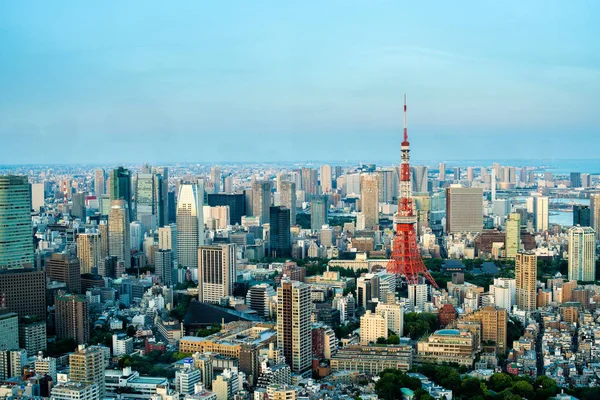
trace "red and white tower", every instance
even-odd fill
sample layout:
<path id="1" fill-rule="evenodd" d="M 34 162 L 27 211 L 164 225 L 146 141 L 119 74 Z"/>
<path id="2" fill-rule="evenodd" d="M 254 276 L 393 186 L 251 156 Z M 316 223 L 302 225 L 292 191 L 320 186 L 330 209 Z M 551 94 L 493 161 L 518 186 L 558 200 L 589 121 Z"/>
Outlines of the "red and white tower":
<path id="1" fill-rule="evenodd" d="M 406 95 L 404 95 L 404 136 L 401 145 L 401 158 L 399 198 L 398 212 L 394 217 L 394 223 L 396 230 L 393 245 L 392 257 L 387 266 L 387 272 L 406 276 L 407 284 L 415 284 L 419 283 L 419 273 L 432 285 L 437 288 L 438 286 L 424 264 L 419 251 L 415 229 L 417 218 L 414 212 L 412 194 L 411 173 L 409 161 L 410 157 L 410 148 L 408 140 L 407 125 L 407 116 Z"/>

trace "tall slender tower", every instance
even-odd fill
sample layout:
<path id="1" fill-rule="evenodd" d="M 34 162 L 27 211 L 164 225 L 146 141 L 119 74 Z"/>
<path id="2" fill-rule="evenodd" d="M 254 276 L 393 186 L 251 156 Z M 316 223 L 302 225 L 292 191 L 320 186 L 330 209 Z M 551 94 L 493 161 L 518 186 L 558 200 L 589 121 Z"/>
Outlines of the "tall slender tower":
<path id="1" fill-rule="evenodd" d="M 417 218 L 414 213 L 412 195 L 411 172 L 409 160 L 410 146 L 408 140 L 406 111 L 407 113 L 406 98 L 406 94 L 404 97 L 404 130 L 403 141 L 401 144 L 401 157 L 399 201 L 398 212 L 394 217 L 394 223 L 396 227 L 396 233 L 393 244 L 392 256 L 390 261 L 387 266 L 387 271 L 391 273 L 404 275 L 408 284 L 419 284 L 419 274 L 422 274 L 429 282 L 432 286 L 439 287 L 423 263 L 417 244 L 415 229 Z"/>

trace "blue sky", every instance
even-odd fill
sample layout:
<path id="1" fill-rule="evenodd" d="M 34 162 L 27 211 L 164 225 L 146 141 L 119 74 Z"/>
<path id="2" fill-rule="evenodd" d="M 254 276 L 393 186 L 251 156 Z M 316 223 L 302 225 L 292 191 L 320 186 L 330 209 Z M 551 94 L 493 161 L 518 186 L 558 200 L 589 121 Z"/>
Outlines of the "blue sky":
<path id="1" fill-rule="evenodd" d="M 414 159 L 551 158 L 596 158 L 600 144 L 600 10 L 599 1 L 343 1 L 208 1 L 0 2 L 0 163 L 169 161 L 398 160 L 402 121 L 402 93 L 408 93 L 409 127 Z"/>

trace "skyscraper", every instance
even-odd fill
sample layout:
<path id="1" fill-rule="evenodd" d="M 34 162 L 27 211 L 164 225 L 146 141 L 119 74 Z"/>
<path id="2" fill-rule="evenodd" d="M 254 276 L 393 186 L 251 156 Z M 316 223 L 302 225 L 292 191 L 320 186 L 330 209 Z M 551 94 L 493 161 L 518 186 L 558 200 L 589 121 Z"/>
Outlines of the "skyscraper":
<path id="1" fill-rule="evenodd" d="M 440 163 L 439 166 L 439 180 L 440 182 L 444 182 L 446 179 L 445 172 L 446 174 L 446 168 L 445 163 Z"/>
<path id="2" fill-rule="evenodd" d="M 310 287 L 304 283 L 287 281 L 283 281 L 277 291 L 278 298 L 277 309 L 277 345 L 284 355 L 286 363 L 290 366 L 292 372 L 299 374 L 310 372 L 312 354 L 311 353 L 311 310 Z"/>
<path id="3" fill-rule="evenodd" d="M 579 225 L 583 227 L 591 227 L 591 210 L 589 206 L 585 205 L 579 205 L 575 204 L 577 205 L 573 205 L 573 226 Z"/>
<path id="4" fill-rule="evenodd" d="M 454 181 L 458 182 L 459 181 L 461 180 L 461 171 L 460 167 L 455 167 L 454 170 Z"/>
<path id="5" fill-rule="evenodd" d="M 129 170 L 123 167 L 119 167 L 110 172 L 110 200 L 123 200 L 126 202 L 126 206 L 129 213 L 129 221 L 135 221 L 135 211 L 132 206 L 132 197 L 131 174 Z"/>
<path id="6" fill-rule="evenodd" d="M 536 293 L 537 271 L 537 257 L 534 253 L 526 252 L 517 252 L 515 259 L 516 298 L 516 303 L 519 310 L 526 311 L 534 311 L 536 308 Z"/>
<path id="7" fill-rule="evenodd" d="M 363 174 L 361 177 L 361 211 L 364 216 L 365 221 L 364 223 L 366 229 L 376 229 L 379 224 L 379 198 L 378 179 L 377 175 Z"/>
<path id="8" fill-rule="evenodd" d="M 96 271 L 102 259 L 102 246 L 99 234 L 95 233 L 85 233 L 77 235 L 77 257 L 80 263 L 81 274 L 88 273 L 92 273 L 92 271 Z"/>
<path id="9" fill-rule="evenodd" d="M 306 194 L 307 200 L 310 200 L 314 196 L 318 194 L 317 192 L 318 174 L 317 170 L 315 169 L 303 167 L 301 170 L 301 182 L 302 186 L 301 188 Z"/>
<path id="10" fill-rule="evenodd" d="M 203 209 L 203 196 L 202 191 L 197 184 L 180 184 L 177 207 L 177 263 L 184 268 L 189 268 L 195 270 L 198 268 L 198 246 L 204 243 L 204 227 L 202 211 Z"/>
<path id="11" fill-rule="evenodd" d="M 89 306 L 86 296 L 75 294 L 56 294 L 55 303 L 56 335 L 58 339 L 74 339 L 77 344 L 86 344 L 90 339 Z"/>
<path id="12" fill-rule="evenodd" d="M 290 211 L 287 207 L 279 206 L 272 206 L 270 209 L 270 243 L 271 257 L 289 257 L 291 253 L 291 249 L 292 245 L 291 241 L 290 220 Z"/>
<path id="13" fill-rule="evenodd" d="M 45 206 L 45 183 L 33 183 L 31 186 L 31 198 L 32 210 L 36 211 L 36 212 L 40 211 L 40 208 Z"/>
<path id="14" fill-rule="evenodd" d="M 5 269 L 0 269 L 0 293 L 5 297 L 6 307 L 9 311 L 17 313 L 21 318 L 27 316 L 36 316 L 42 318 L 45 322 L 46 316 L 46 277 L 44 271 L 30 268 L 15 269 L 17 268 Z"/>
<path id="15" fill-rule="evenodd" d="M 210 173 L 211 177 L 211 181 L 213 184 L 214 193 L 220 193 L 221 191 L 221 171 L 219 167 L 214 165 L 211 169 Z"/>
<path id="16" fill-rule="evenodd" d="M 324 197 L 319 197 L 311 200 L 311 230 L 316 231 L 321 230 L 322 226 L 328 224 L 327 207 L 327 199 Z"/>
<path id="17" fill-rule="evenodd" d="M 412 177 L 411 179 L 412 183 L 412 187 L 413 193 L 424 193 L 428 192 L 428 166 L 415 166 L 411 168 Z"/>
<path id="18" fill-rule="evenodd" d="M 452 186 L 446 189 L 446 229 L 448 233 L 467 232 L 473 233 L 482 231 L 483 227 L 483 190 L 480 188 L 467 188 Z"/>
<path id="19" fill-rule="evenodd" d="M 85 205 L 86 199 L 86 194 L 82 192 L 79 192 L 72 195 L 72 205 L 70 213 L 72 217 L 82 219 L 84 222 L 86 219 L 86 209 Z"/>
<path id="20" fill-rule="evenodd" d="M 263 224 L 269 223 L 269 209 L 271 205 L 271 185 L 269 181 L 255 181 L 252 186 L 253 202 L 253 216 L 260 217 L 260 223 Z"/>
<path id="21" fill-rule="evenodd" d="M 158 188 L 160 187 L 160 182 L 158 182 L 153 173 L 147 172 L 149 173 L 138 173 L 137 176 L 135 188 L 135 204 L 136 220 L 141 221 L 148 231 L 156 228 L 158 223 L 157 216 L 157 210 L 158 206 L 156 197 Z"/>
<path id="22" fill-rule="evenodd" d="M 221 193 L 219 194 L 208 194 L 207 199 L 208 205 L 212 207 L 221 206 L 228 206 L 230 211 L 230 223 L 233 225 L 237 224 L 241 224 L 241 220 L 242 216 L 246 215 L 245 206 L 245 202 L 244 195 L 240 193 L 235 194 L 233 193 Z"/>
<path id="23" fill-rule="evenodd" d="M 103 399 L 105 394 L 105 377 L 104 371 L 107 365 L 104 357 L 104 353 L 103 349 L 97 346 L 89 346 L 91 347 L 80 346 L 76 352 L 69 354 L 70 380 L 75 383 L 96 384 L 98 387 L 99 399 Z"/>
<path id="24" fill-rule="evenodd" d="M 542 196 L 534 196 L 533 199 L 533 218 L 534 228 L 536 232 L 540 232 L 548 230 L 548 197 Z"/>
<path id="25" fill-rule="evenodd" d="M 33 264 L 33 246 L 31 212 L 31 189 L 26 176 L 6 175 L 8 176 L 0 176 L 0 267 L 19 268 L 25 264 Z"/>
<path id="26" fill-rule="evenodd" d="M 505 240 L 506 258 L 514 258 L 519 250 L 520 248 L 520 231 L 521 227 L 520 214 L 516 213 L 512 213 L 508 215 L 506 222 L 506 231 Z"/>
<path id="27" fill-rule="evenodd" d="M 171 201 L 169 197 L 169 178 L 168 167 L 157 167 L 154 169 L 156 186 L 156 196 L 158 220 L 158 225 L 160 228 L 169 224 L 169 209 Z"/>
<path id="28" fill-rule="evenodd" d="M 332 170 L 331 166 L 327 165 L 322 165 L 320 168 L 320 184 L 322 192 L 326 194 L 331 193 L 332 189 Z"/>
<path id="29" fill-rule="evenodd" d="M 69 253 L 52 253 L 50 258 L 46 260 L 46 274 L 50 281 L 54 281 L 66 283 L 67 289 L 70 293 L 81 293 L 81 276 L 80 263 L 78 259 Z"/>
<path id="30" fill-rule="evenodd" d="M 596 234 L 596 239 L 600 241 L 600 193 L 596 194 L 590 194 L 590 203 L 591 223 L 591 227 L 595 230 Z"/>
<path id="31" fill-rule="evenodd" d="M 468 185 L 472 184 L 472 183 L 474 179 L 474 172 L 473 167 L 469 166 L 467 169 L 467 182 L 470 184 Z"/>
<path id="32" fill-rule="evenodd" d="M 234 244 L 222 244 L 224 245 L 204 246 L 198 247 L 199 269 L 198 275 L 199 289 L 199 301 L 214 303 L 218 303 L 223 297 L 233 296 L 233 288 L 236 277 L 236 253 Z"/>
<path id="33" fill-rule="evenodd" d="M 172 250 L 168 249 L 164 250 L 160 248 L 154 255 L 155 271 L 156 275 L 160 277 L 162 283 L 166 285 L 170 285 L 172 281 L 173 269 L 173 254 Z"/>
<path id="34" fill-rule="evenodd" d="M 578 188 L 583 186 L 582 185 L 581 173 L 577 172 L 571 172 L 570 175 L 570 187 L 574 188 Z"/>
<path id="35" fill-rule="evenodd" d="M 94 183 L 95 194 L 98 198 L 101 195 L 106 193 L 106 186 L 105 188 L 106 180 L 106 174 L 104 169 L 96 169 L 95 171 L 94 178 L 95 176 Z"/>
<path id="36" fill-rule="evenodd" d="M 280 184 L 280 204 L 290 210 L 290 222 L 292 226 L 296 224 L 296 183 L 287 181 L 282 181 Z"/>
<path id="37" fill-rule="evenodd" d="M 578 281 L 587 281 L 585 282 L 595 281 L 595 233 L 593 229 L 589 227 L 575 226 L 569 229 L 568 236 L 568 279 Z"/>
<path id="38" fill-rule="evenodd" d="M 127 207 L 127 202 L 123 200 L 115 200 L 111 202 L 111 208 L 109 214 L 108 224 L 109 244 L 109 256 L 116 256 L 118 260 L 123 262 L 126 269 L 130 268 L 131 263 L 130 228 L 129 214 Z"/>

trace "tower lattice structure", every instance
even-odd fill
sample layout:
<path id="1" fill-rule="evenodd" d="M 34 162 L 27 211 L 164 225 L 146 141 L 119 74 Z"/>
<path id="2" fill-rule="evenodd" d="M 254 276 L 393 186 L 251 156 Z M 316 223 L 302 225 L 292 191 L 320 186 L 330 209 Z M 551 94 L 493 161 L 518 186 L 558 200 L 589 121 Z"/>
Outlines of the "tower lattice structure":
<path id="1" fill-rule="evenodd" d="M 399 202 L 397 214 L 394 217 L 394 223 L 396 230 L 393 245 L 392 256 L 387 266 L 387 272 L 406 276 L 407 284 L 415 284 L 419 283 L 419 273 L 432 285 L 437 288 L 438 286 L 424 264 L 419 251 L 415 229 L 417 218 L 414 212 L 413 206 L 411 176 L 410 163 L 410 147 L 408 139 L 407 124 L 407 116 L 406 95 L 404 95 L 404 136 L 401 145 L 401 156 Z"/>

